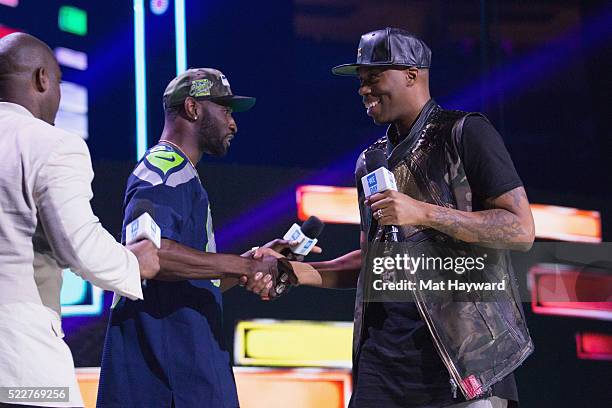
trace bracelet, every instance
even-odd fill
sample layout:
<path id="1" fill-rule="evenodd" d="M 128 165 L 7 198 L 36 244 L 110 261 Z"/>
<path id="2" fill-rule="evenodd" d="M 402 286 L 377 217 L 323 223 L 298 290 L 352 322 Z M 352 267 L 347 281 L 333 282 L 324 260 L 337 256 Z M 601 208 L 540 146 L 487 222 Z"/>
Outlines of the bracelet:
<path id="1" fill-rule="evenodd" d="M 293 286 L 296 286 L 300 283 L 297 277 L 289 260 L 285 258 L 280 258 L 276 261 L 278 261 L 279 279 L 278 277 L 277 283 Z"/>

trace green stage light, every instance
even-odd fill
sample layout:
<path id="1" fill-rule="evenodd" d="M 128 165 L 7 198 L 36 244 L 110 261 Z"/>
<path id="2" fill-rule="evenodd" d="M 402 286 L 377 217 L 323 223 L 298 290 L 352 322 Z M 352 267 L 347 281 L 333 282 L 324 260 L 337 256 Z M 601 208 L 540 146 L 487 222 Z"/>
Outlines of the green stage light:
<path id="1" fill-rule="evenodd" d="M 63 6 L 59 8 L 58 22 L 59 28 L 63 31 L 78 35 L 85 36 L 87 33 L 87 12 L 78 8 L 70 6 Z"/>

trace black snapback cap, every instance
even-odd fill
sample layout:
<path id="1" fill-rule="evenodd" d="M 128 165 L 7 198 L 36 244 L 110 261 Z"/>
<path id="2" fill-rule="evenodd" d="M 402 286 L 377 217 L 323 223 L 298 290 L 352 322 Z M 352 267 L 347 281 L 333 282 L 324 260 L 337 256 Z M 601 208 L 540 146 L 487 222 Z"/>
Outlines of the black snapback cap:
<path id="1" fill-rule="evenodd" d="M 431 51 L 427 45 L 421 40 L 412 34 L 402 29 L 386 27 L 388 28 L 369 32 L 361 36 L 357 52 L 357 58 L 355 63 L 343 64 L 332 68 L 332 73 L 337 75 L 352 76 L 356 76 L 358 68 L 364 66 L 392 66 L 424 68 L 429 68 L 431 63 Z"/>

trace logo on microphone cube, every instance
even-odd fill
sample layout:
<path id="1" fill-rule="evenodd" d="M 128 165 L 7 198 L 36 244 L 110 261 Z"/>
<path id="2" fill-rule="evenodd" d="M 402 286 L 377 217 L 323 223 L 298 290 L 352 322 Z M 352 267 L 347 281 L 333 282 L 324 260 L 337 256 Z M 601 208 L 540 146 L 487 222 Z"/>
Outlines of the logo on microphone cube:
<path id="1" fill-rule="evenodd" d="M 376 174 L 371 174 L 367 176 L 367 180 L 370 193 L 370 195 L 376 193 L 378 190 L 378 184 L 376 176 Z"/>
<path id="2" fill-rule="evenodd" d="M 297 224 L 295 222 L 283 237 L 284 240 L 293 241 L 297 241 L 301 242 L 303 241 L 305 237 L 302 232 L 300 226 Z"/>
<path id="3" fill-rule="evenodd" d="M 374 194 L 390 190 L 397 190 L 395 179 L 393 173 L 384 167 L 381 167 L 376 170 L 366 175 L 361 178 L 364 193 L 367 198 Z"/>
<path id="4" fill-rule="evenodd" d="M 133 239 L 137 235 L 139 227 L 139 220 L 137 219 L 131 223 L 131 239 Z"/>
<path id="5" fill-rule="evenodd" d="M 304 250 L 309 250 L 312 245 L 313 245 L 314 241 L 315 240 L 308 239 L 306 243 L 304 244 L 303 249 Z"/>
<path id="6" fill-rule="evenodd" d="M 300 235 L 300 230 L 295 230 L 292 235 L 291 234 L 290 240 L 294 241 L 299 239 L 301 234 Z"/>
<path id="7" fill-rule="evenodd" d="M 317 239 L 311 239 L 304 236 L 306 238 L 296 247 L 292 248 L 292 252 L 295 254 L 306 256 L 310 251 L 316 244 L 318 242 Z"/>
<path id="8" fill-rule="evenodd" d="M 161 232 L 159 227 L 148 213 L 145 212 L 126 226 L 125 231 L 126 244 L 132 244 L 143 239 L 148 239 L 159 249 L 161 245 Z"/>

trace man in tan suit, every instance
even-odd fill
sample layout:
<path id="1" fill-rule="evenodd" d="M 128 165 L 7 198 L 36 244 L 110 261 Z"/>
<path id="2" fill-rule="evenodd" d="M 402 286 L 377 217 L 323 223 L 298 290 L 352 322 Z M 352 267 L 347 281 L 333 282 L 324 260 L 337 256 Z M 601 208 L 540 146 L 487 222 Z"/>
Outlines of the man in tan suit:
<path id="1" fill-rule="evenodd" d="M 141 279 L 152 279 L 160 269 L 157 250 L 150 241 L 142 241 L 124 248 L 100 224 L 89 203 L 93 195 L 90 185 L 93 175 L 89 152 L 83 140 L 53 126 L 59 105 L 61 72 L 53 54 L 47 45 L 34 37 L 23 33 L 15 33 L 0 39 L 0 150 L 3 156 L 0 165 L 0 407 L 26 406 L 81 407 L 83 403 L 77 385 L 71 353 L 64 341 L 60 317 L 60 292 L 63 268 L 68 268 L 98 286 L 131 299 L 142 299 Z M 67 387 L 68 391 L 63 398 L 45 402 L 20 397 L 10 390 L 16 387 Z"/>

